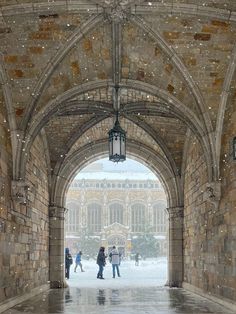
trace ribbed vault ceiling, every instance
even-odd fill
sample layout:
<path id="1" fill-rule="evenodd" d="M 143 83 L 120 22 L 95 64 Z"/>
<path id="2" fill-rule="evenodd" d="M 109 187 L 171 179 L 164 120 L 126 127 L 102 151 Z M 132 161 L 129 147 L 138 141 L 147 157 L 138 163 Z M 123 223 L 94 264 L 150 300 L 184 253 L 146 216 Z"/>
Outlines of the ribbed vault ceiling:
<path id="1" fill-rule="evenodd" d="M 9 0 L 0 2 L 0 32 L 1 64 L 11 89 L 6 106 L 11 113 L 10 118 L 12 126 L 14 120 L 24 139 L 19 149 L 29 150 L 36 136 L 43 128 L 48 143 L 51 169 L 58 168 L 72 154 L 89 144 L 92 152 L 94 144 L 107 140 L 108 130 L 113 126 L 115 111 L 119 109 L 121 125 L 127 132 L 127 141 L 141 147 L 143 145 L 164 158 L 176 170 L 181 169 L 187 130 L 190 129 L 200 141 L 204 134 L 212 134 L 216 128 L 218 112 L 220 108 L 222 88 L 233 51 L 236 35 L 235 13 L 236 5 L 233 1 L 188 1 L 136 1 L 128 0 L 114 1 L 110 0 L 98 1 L 47 1 Z M 120 91 L 115 98 L 115 87 Z"/>

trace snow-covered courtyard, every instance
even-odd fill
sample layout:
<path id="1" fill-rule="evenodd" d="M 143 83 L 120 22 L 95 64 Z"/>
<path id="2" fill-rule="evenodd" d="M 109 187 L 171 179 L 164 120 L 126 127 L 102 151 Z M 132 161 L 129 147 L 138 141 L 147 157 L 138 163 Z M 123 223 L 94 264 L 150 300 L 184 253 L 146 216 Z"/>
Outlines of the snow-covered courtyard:
<path id="1" fill-rule="evenodd" d="M 164 287 L 167 280 L 167 258 L 162 257 L 154 259 L 141 260 L 139 266 L 135 266 L 135 261 L 123 261 L 120 267 L 121 277 L 112 278 L 112 268 L 110 263 L 107 264 L 104 271 L 105 280 L 96 279 L 98 267 L 95 260 L 83 260 L 84 273 L 77 269 L 77 273 L 74 273 L 74 263 L 71 267 L 71 276 L 68 282 L 70 288 L 64 289 L 51 289 L 8 310 L 3 314 L 21 314 L 19 313 L 38 314 L 58 313 L 65 314 L 95 314 L 99 313 L 104 314 L 152 314 L 156 313 L 163 314 L 198 314 L 202 313 L 209 314 L 232 314 L 233 312 L 228 310 L 220 305 L 201 297 L 193 294 L 182 289 Z"/>
<path id="2" fill-rule="evenodd" d="M 95 260 L 83 260 L 82 262 L 85 272 L 81 272 L 79 267 L 77 267 L 77 273 L 74 272 L 74 263 L 70 269 L 70 279 L 66 281 L 70 287 L 89 288 L 118 288 L 137 287 L 141 287 L 164 286 L 167 281 L 167 257 L 157 257 L 159 258 L 152 259 L 140 260 L 139 266 L 135 266 L 135 261 L 131 260 L 127 261 L 122 261 L 120 267 L 120 271 L 121 277 L 112 278 L 112 266 L 108 261 L 104 269 L 104 276 L 105 280 L 97 279 L 98 266 Z"/>

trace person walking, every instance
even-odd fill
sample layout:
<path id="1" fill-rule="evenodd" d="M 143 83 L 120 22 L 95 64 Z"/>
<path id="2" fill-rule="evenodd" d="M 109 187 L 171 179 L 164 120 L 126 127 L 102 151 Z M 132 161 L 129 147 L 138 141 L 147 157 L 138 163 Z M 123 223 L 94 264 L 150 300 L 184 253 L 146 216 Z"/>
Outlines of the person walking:
<path id="1" fill-rule="evenodd" d="M 139 266 L 139 261 L 140 257 L 139 253 L 136 253 L 135 258 L 135 266 Z"/>
<path id="2" fill-rule="evenodd" d="M 103 271 L 106 263 L 105 248 L 106 247 L 100 247 L 97 257 L 97 263 L 99 267 L 99 270 L 97 274 L 97 278 L 100 279 L 106 279 L 103 276 Z"/>
<path id="3" fill-rule="evenodd" d="M 81 270 L 81 272 L 84 272 L 81 261 L 82 251 L 79 251 L 76 256 L 75 265 L 76 263 L 74 270 L 75 273 L 76 271 L 78 264 Z"/>
<path id="4" fill-rule="evenodd" d="M 117 276 L 120 277 L 119 265 L 120 263 L 120 255 L 118 251 L 114 245 L 112 249 L 112 250 L 109 255 L 111 261 L 112 267 L 113 278 L 115 278 L 115 274 L 117 271 Z"/>
<path id="5" fill-rule="evenodd" d="M 70 267 L 73 263 L 73 259 L 69 251 L 69 248 L 65 248 L 65 278 L 68 279 L 69 279 L 70 275 Z"/>

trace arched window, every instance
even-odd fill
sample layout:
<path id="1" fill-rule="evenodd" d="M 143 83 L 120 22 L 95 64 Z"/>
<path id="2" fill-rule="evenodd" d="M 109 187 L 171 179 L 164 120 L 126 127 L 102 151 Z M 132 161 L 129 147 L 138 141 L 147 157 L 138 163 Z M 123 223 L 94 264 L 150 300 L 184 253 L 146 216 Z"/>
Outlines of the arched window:
<path id="1" fill-rule="evenodd" d="M 153 222 L 154 232 L 161 233 L 165 233 L 167 229 L 167 220 L 166 207 L 166 203 L 164 202 L 157 202 L 153 207 Z"/>
<path id="2" fill-rule="evenodd" d="M 79 231 L 80 216 L 79 207 L 78 203 L 74 202 L 71 202 L 66 204 L 66 208 L 68 209 L 65 219 L 65 226 L 66 232 L 72 232 L 70 233 L 77 232 Z"/>
<path id="3" fill-rule="evenodd" d="M 88 228 L 89 232 L 100 232 L 101 230 L 101 205 L 96 203 L 93 203 L 88 205 L 87 210 L 88 220 L 87 218 L 88 224 Z"/>
<path id="4" fill-rule="evenodd" d="M 132 232 L 144 232 L 145 230 L 145 207 L 144 205 L 140 203 L 135 203 L 137 204 L 132 205 L 131 210 L 131 228 Z"/>
<path id="5" fill-rule="evenodd" d="M 114 203 L 109 206 L 110 210 L 110 224 L 117 222 L 118 223 L 123 224 L 123 207 L 122 205 L 118 203 Z"/>

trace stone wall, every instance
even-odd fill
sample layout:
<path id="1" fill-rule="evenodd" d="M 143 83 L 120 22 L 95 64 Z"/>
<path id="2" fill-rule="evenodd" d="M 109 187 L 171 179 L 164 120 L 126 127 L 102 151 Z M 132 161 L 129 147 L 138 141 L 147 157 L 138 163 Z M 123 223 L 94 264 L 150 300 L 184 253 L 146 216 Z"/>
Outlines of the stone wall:
<path id="1" fill-rule="evenodd" d="M 184 195 L 185 199 L 184 218 L 184 282 L 188 283 L 206 293 L 210 296 L 214 295 L 220 298 L 236 300 L 235 279 L 235 260 L 235 224 L 236 220 L 235 209 L 235 184 L 235 164 L 234 167 L 234 180 L 226 179 L 233 170 L 231 166 L 227 167 L 227 171 L 222 173 L 221 181 L 223 182 L 222 196 L 219 207 L 205 200 L 207 177 L 206 165 L 203 158 L 201 149 L 197 141 L 193 140 L 189 148 L 185 177 Z"/>
<path id="2" fill-rule="evenodd" d="M 10 179 L 12 171 L 11 143 L 10 138 L 9 126 L 6 117 L 6 113 L 4 105 L 3 98 L 2 90 L 0 88 L 0 274 L 1 272 L 0 281 L 0 302 L 8 297 L 9 297 L 10 291 L 8 287 L 8 282 L 13 281 L 14 271 L 11 271 L 11 262 L 12 264 L 11 254 L 14 241 L 15 241 L 14 236 L 11 231 L 12 231 L 14 225 L 11 223 L 10 206 L 11 202 L 10 201 L 11 182 Z"/>
<path id="3" fill-rule="evenodd" d="M 236 100 L 234 96 L 226 109 L 224 120 L 224 125 L 222 137 L 221 158 L 220 162 L 221 162 L 220 170 L 222 186 L 222 196 L 220 204 L 220 209 L 217 216 L 218 230 L 219 237 L 217 246 L 218 252 L 218 267 L 217 272 L 220 272 L 222 278 L 217 278 L 218 285 L 216 289 L 220 296 L 236 300 L 236 160 L 233 159 L 233 139 L 236 135 Z"/>
<path id="4" fill-rule="evenodd" d="M 207 240 L 206 236 L 207 226 L 208 209 L 202 198 L 201 191 L 201 187 L 206 183 L 207 179 L 205 175 L 206 173 L 206 169 L 199 144 L 195 138 L 189 147 L 188 156 L 185 172 L 184 199 L 185 208 L 184 209 L 184 241 L 183 245 L 184 253 L 184 281 L 198 287 L 204 288 L 203 284 L 205 256 L 207 249 Z"/>
<path id="5" fill-rule="evenodd" d="M 41 284 L 45 284 L 48 280 L 49 250 L 49 219 L 48 208 L 49 204 L 48 177 L 48 167 L 44 153 L 45 149 L 41 138 L 37 137 L 31 151 L 28 167 L 26 169 L 27 184 L 29 184 L 29 205 L 30 211 L 29 213 L 31 220 L 30 248 L 30 255 L 32 274 L 33 283 L 36 287 Z"/>
<path id="6" fill-rule="evenodd" d="M 13 187 L 12 199 L 10 195 L 11 162 L 11 152 L 7 150 L 10 145 L 9 138 L 5 139 L 5 145 L 1 144 L 3 147 L 0 160 L 1 170 L 1 180 L 4 180 L 4 197 L 1 197 L 0 228 L 0 268 L 1 272 L 0 285 L 0 303 L 10 298 L 29 292 L 34 288 L 38 287 L 48 282 L 48 276 L 49 250 L 48 243 L 49 239 L 48 218 L 48 182 L 46 170 L 46 165 L 42 140 L 38 136 L 30 152 L 27 170 L 26 181 L 14 182 Z M 23 191 L 24 197 L 17 197 L 19 191 Z"/>

